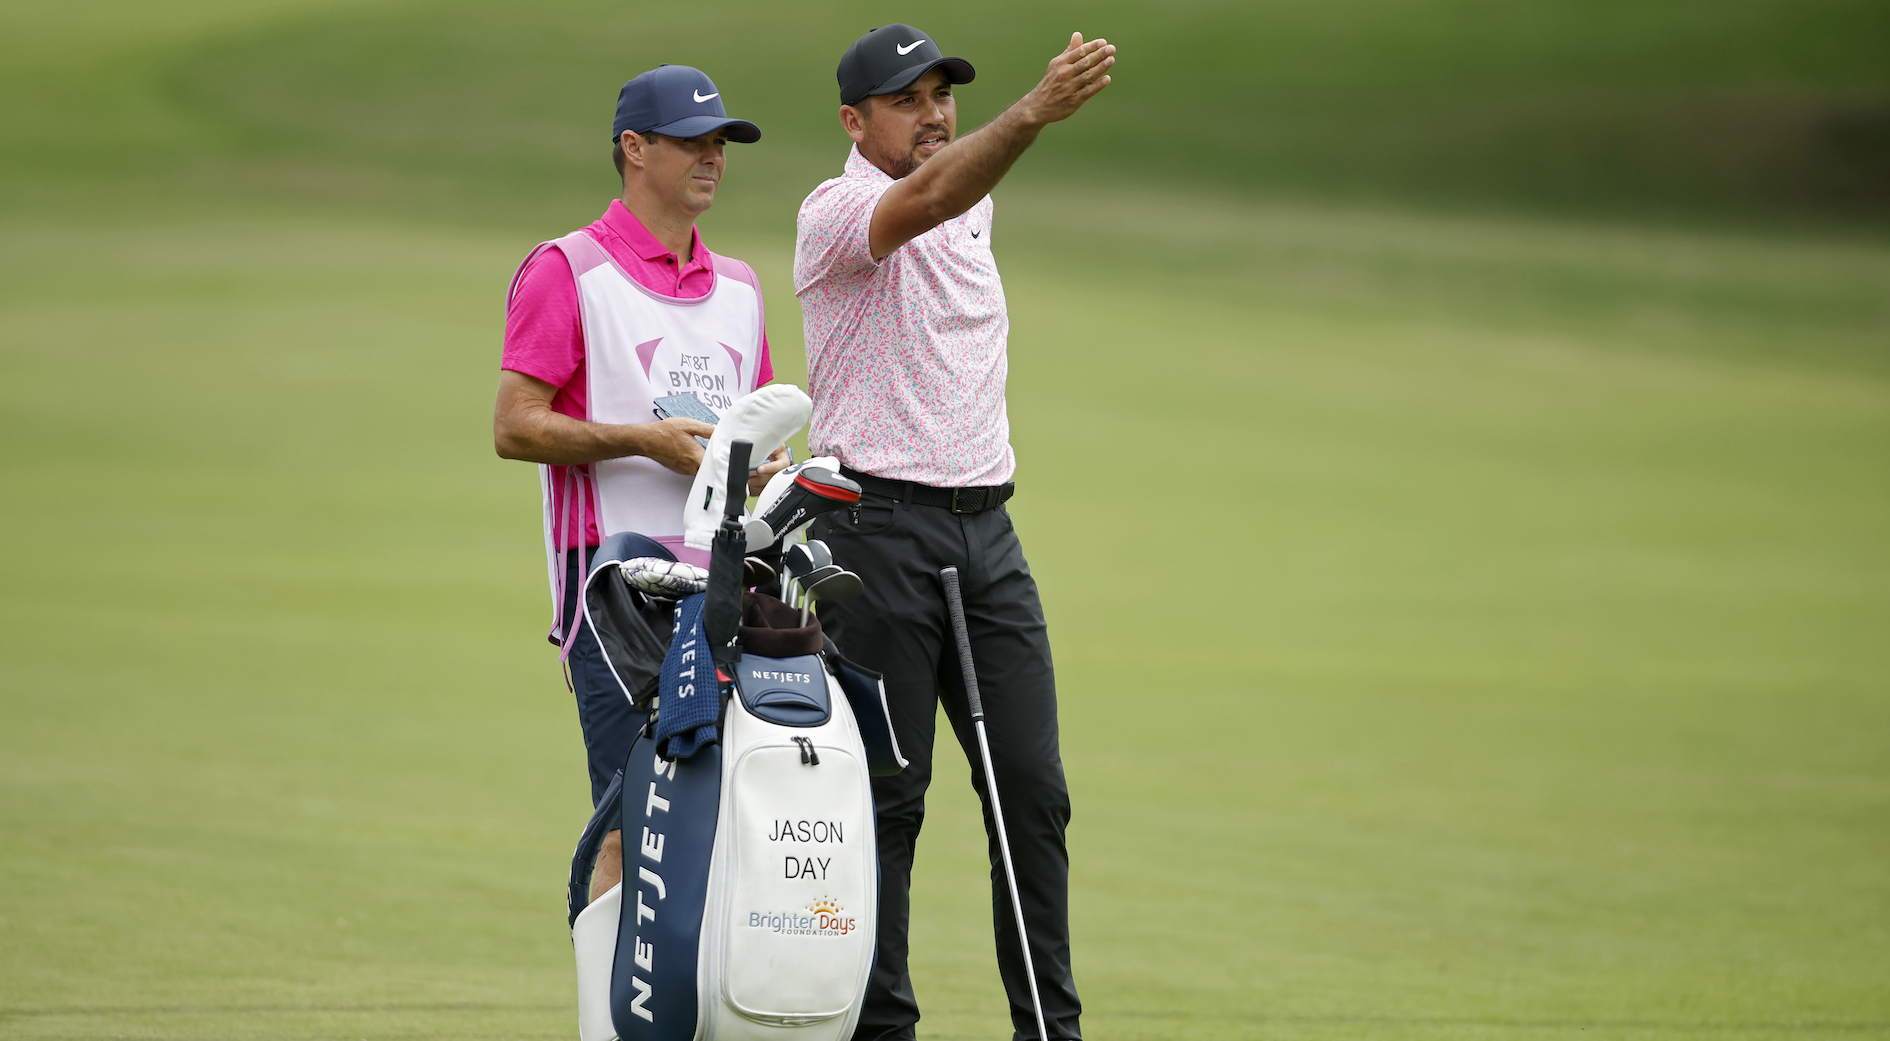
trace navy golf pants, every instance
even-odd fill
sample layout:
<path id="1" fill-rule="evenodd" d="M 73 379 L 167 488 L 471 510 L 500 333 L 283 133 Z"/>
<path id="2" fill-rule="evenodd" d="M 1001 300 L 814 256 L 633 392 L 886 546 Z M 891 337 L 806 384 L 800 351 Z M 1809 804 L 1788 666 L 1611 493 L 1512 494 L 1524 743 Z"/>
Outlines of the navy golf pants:
<path id="1" fill-rule="evenodd" d="M 577 550 L 569 550 L 566 558 L 565 619 L 577 618 L 578 631 L 566 662 L 578 709 L 579 719 L 587 754 L 593 806 L 600 800 L 614 775 L 623 768 L 634 740 L 646 721 L 647 714 L 632 707 L 604 659 L 601 647 L 577 611 L 577 597 L 584 578 Z"/>
<path id="2" fill-rule="evenodd" d="M 812 533 L 830 546 L 835 562 L 861 575 L 866 591 L 858 598 L 820 607 L 821 625 L 848 657 L 883 674 L 898 745 L 911 764 L 897 776 L 873 778 L 880 870 L 877 956 L 854 1041 L 912 1041 L 920 1015 L 908 968 L 910 875 L 933 767 L 935 720 L 940 704 L 970 765 L 970 781 L 984 807 L 997 959 L 1017 1039 L 1034 1040 L 1037 1033 L 977 744 L 938 571 L 949 564 L 958 569 L 993 762 L 1050 1041 L 1079 1040 L 1080 1005 L 1072 975 L 1069 946 L 1066 830 L 1071 808 L 1060 757 L 1054 679 L 1047 628 L 1036 586 L 1007 512 L 1002 507 L 967 515 L 867 494 L 856 526 L 842 510 L 818 519 Z"/>

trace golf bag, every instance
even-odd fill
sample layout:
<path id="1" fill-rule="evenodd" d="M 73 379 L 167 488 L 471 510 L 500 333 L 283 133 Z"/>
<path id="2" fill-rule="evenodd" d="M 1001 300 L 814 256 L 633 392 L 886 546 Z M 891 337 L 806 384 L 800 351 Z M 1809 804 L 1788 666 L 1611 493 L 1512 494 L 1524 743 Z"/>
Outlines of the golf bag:
<path id="1" fill-rule="evenodd" d="M 730 568 L 742 560 L 734 535 L 717 544 L 708 590 L 673 610 L 625 586 L 617 563 L 662 548 L 638 535 L 615 535 L 602 544 L 581 596 L 587 619 L 628 699 L 645 704 L 661 689 L 656 712 L 639 736 L 580 839 L 571 867 L 568 907 L 579 976 L 581 1041 L 722 1041 L 781 1038 L 845 1041 L 854 1031 L 875 948 L 878 875 L 870 775 L 902 769 L 878 675 L 857 667 L 778 599 L 728 586 Z M 612 829 L 622 833 L 624 882 L 588 902 L 596 851 Z M 662 718 L 688 707 L 708 722 L 691 735 L 664 734 Z M 732 645 L 719 635 L 718 596 L 740 604 L 739 637 Z M 679 658 L 712 682 L 699 692 L 673 685 L 670 674 Z M 662 671 L 651 665 L 658 632 L 669 659 Z M 717 652 L 691 659 L 698 635 Z"/>

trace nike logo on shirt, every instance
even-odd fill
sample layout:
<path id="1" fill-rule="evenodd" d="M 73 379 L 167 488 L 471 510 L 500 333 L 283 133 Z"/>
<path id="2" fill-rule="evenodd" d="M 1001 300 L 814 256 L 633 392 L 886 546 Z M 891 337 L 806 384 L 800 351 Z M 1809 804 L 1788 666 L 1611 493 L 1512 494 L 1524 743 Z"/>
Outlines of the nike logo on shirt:
<path id="1" fill-rule="evenodd" d="M 715 98 L 719 96 L 719 92 L 707 95 L 703 95 L 698 91 L 693 91 L 694 100 L 698 103 L 702 103 Z"/>
<path id="2" fill-rule="evenodd" d="M 900 46 L 896 45 L 896 50 L 899 56 L 905 56 L 926 41 L 922 39 L 906 45 Z"/>
<path id="3" fill-rule="evenodd" d="M 976 229 L 971 231 L 971 235 L 974 239 L 979 237 L 981 233 L 981 229 Z"/>

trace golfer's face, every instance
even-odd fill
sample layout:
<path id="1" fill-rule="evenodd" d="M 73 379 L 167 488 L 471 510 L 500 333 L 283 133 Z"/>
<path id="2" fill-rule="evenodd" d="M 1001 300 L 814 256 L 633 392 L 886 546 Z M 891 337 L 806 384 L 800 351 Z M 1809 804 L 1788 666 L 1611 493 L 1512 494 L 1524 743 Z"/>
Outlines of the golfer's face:
<path id="1" fill-rule="evenodd" d="M 649 171 L 655 184 L 665 186 L 674 191 L 683 208 L 693 213 L 699 213 L 711 207 L 725 167 L 726 134 L 719 131 L 696 138 L 665 138 L 649 151 Z"/>
<path id="2" fill-rule="evenodd" d="M 896 161 L 909 172 L 955 138 L 956 111 L 952 88 L 941 70 L 933 69 L 905 91 L 875 97 L 864 123 L 867 137 L 863 144 L 877 154 Z"/>

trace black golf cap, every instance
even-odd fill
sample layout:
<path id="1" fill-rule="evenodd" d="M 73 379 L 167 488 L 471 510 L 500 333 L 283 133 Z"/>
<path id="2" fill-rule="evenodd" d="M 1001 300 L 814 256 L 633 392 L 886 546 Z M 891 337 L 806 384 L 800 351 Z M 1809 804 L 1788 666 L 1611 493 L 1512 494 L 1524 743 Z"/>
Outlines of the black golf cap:
<path id="1" fill-rule="evenodd" d="M 690 66 L 663 64 L 628 81 L 620 91 L 613 128 L 613 141 L 620 140 L 624 130 L 643 135 L 657 133 L 678 138 L 692 138 L 726 128 L 729 141 L 752 144 L 760 139 L 761 133 L 755 123 L 727 117 L 718 89 L 706 74 Z"/>
<path id="2" fill-rule="evenodd" d="M 970 83 L 975 77 L 974 67 L 962 58 L 945 57 L 929 35 L 910 25 L 892 24 L 870 31 L 853 43 L 840 60 L 837 73 L 842 104 L 855 105 L 868 96 L 888 94 L 904 89 L 934 68 L 942 68 L 950 84 Z"/>

